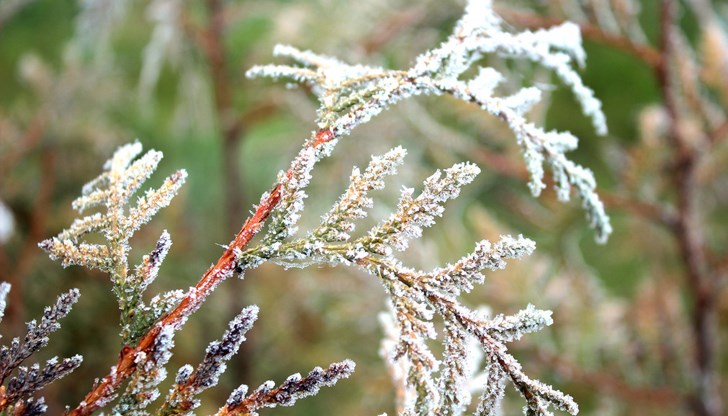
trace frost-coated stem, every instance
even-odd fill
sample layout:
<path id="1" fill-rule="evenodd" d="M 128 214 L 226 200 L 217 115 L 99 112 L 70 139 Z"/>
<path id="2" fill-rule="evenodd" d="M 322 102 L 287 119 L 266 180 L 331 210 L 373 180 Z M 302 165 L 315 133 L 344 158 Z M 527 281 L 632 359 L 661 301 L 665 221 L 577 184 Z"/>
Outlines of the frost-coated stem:
<path id="1" fill-rule="evenodd" d="M 136 347 L 125 346 L 120 353 L 117 364 L 111 368 L 111 372 L 97 383 L 76 408 L 68 412 L 68 415 L 77 416 L 88 415 L 103 406 L 126 378 L 132 374 L 136 367 L 135 358 L 139 352 L 150 353 L 154 347 L 155 341 L 163 328 L 168 326 L 179 327 L 184 324 L 189 315 L 200 307 L 206 298 L 221 282 L 235 273 L 236 263 L 236 253 L 246 247 L 252 238 L 257 234 L 272 211 L 280 203 L 281 193 L 281 184 L 276 184 L 264 200 L 263 199 L 253 215 L 247 219 L 238 234 L 215 264 L 209 269 L 205 273 L 195 286 L 191 289 L 175 309 L 165 316 L 142 337 Z M 330 130 L 321 130 L 307 146 L 315 148 L 336 138 Z M 289 169 L 287 176 L 293 174 Z"/>
<path id="2" fill-rule="evenodd" d="M 231 416 L 236 415 L 247 416 L 258 415 L 257 410 L 265 407 L 292 406 L 298 399 L 317 394 L 321 387 L 329 387 L 334 385 L 341 379 L 348 378 L 353 372 L 355 368 L 354 362 L 347 360 L 332 364 L 327 368 L 315 367 L 305 378 L 298 374 L 291 375 L 277 388 L 272 380 L 265 382 L 247 397 L 243 397 L 248 388 L 242 386 L 232 394 L 225 404 L 215 416 Z"/>

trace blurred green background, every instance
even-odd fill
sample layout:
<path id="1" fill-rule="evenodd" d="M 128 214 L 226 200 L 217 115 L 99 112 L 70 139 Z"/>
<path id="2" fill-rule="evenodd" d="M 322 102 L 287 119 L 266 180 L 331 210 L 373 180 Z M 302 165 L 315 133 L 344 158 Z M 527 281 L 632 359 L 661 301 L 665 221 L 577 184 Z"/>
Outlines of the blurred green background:
<path id="1" fill-rule="evenodd" d="M 83 296 L 44 352 L 45 356 L 83 354 L 84 366 L 44 392 L 53 414 L 80 401 L 97 377 L 103 376 L 118 356 L 118 310 L 105 275 L 76 267 L 64 269 L 44 256 L 34 245 L 64 228 L 75 218 L 70 205 L 84 183 L 97 175 L 115 147 L 138 138 L 145 148 L 162 150 L 166 157 L 149 183 L 153 186 L 177 168 L 186 168 L 190 178 L 178 197 L 133 239 L 133 264 L 151 249 L 163 228 L 172 234 L 173 246 L 152 291 L 193 286 L 239 228 L 250 209 L 314 129 L 316 102 L 308 90 L 243 77 L 245 70 L 257 63 L 271 63 L 274 44 L 285 43 L 355 62 L 406 69 L 417 55 L 445 39 L 462 12 L 463 2 L 447 0 L 293 1 L 86 0 L 0 0 L 0 200 L 14 216 L 14 232 L 0 244 L 0 277 L 14 284 L 2 331 L 6 343 L 63 290 L 78 286 Z M 487 274 L 486 284 L 467 297 L 470 305 L 486 304 L 496 313 L 512 313 L 531 303 L 554 311 L 555 325 L 512 346 L 527 373 L 575 396 L 585 414 L 689 414 L 692 389 L 691 300 L 675 234 L 633 209 L 635 201 L 670 211 L 675 200 L 661 92 L 652 67 L 633 52 L 586 37 L 587 63 L 581 76 L 602 101 L 611 133 L 597 138 L 569 91 L 546 71 L 525 63 L 492 58 L 483 61 L 509 73 L 509 88 L 538 82 L 552 92 L 530 115 L 549 128 L 574 132 L 582 141 L 570 158 L 594 170 L 614 223 L 614 235 L 606 245 L 596 245 L 577 201 L 560 204 L 550 189 L 536 200 L 528 192 L 517 147 L 507 127 L 475 108 L 442 96 L 403 103 L 355 131 L 315 170 L 301 229 L 314 225 L 345 188 L 352 165 L 364 166 L 369 158 L 401 143 L 410 152 L 401 173 L 378 195 L 368 224 L 389 214 L 403 185 L 416 187 L 433 171 L 467 159 L 476 162 L 484 172 L 447 210 L 445 216 L 403 255 L 413 266 L 427 268 L 458 259 L 480 239 L 521 233 L 537 242 L 537 254 L 501 272 Z M 375 278 L 344 268 L 293 270 L 264 265 L 238 281 L 225 282 L 177 336 L 171 373 L 184 363 L 198 363 L 208 342 L 220 337 L 230 319 L 245 305 L 259 304 L 261 316 L 219 385 L 207 393 L 198 414 L 213 413 L 239 383 L 256 385 L 351 357 L 358 365 L 354 377 L 294 406 L 269 411 L 280 415 L 337 414 L 366 415 L 393 412 L 393 389 L 378 352 L 381 335 L 376 313 L 385 309 L 385 295 Z M 658 45 L 659 1 L 495 2 L 513 28 L 523 28 L 523 15 L 559 20 L 569 18 L 643 45 Z M 706 250 L 720 260 L 725 258 L 728 190 L 726 137 L 719 137 L 711 151 L 697 197 Z M 711 57 L 704 18 L 694 5 L 680 3 L 679 24 L 687 58 L 708 69 Z M 696 80 L 717 124 L 726 119 L 723 92 L 696 68 Z M 714 325 L 718 345 L 725 345 L 727 298 L 721 286 Z M 721 393 L 728 398 L 725 378 L 728 355 L 718 347 L 714 367 Z M 728 11 L 724 2 L 704 3 L 724 29 Z M 504 414 L 519 414 L 522 403 L 510 388 Z M 684 128 L 711 130 L 711 124 L 702 120 Z M 616 24 L 603 17 L 610 12 Z"/>

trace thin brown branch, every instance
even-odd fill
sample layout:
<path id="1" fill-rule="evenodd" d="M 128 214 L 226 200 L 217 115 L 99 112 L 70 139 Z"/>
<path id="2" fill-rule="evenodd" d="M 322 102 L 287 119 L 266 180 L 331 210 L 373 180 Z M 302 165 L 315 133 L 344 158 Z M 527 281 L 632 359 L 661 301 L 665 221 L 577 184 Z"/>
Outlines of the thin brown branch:
<path id="1" fill-rule="evenodd" d="M 223 130 L 226 130 L 227 119 L 229 115 L 224 113 L 232 109 L 232 91 L 229 87 L 227 68 L 227 61 L 224 48 L 223 39 L 223 32 L 225 28 L 224 12 L 224 8 L 220 0 L 207 0 L 208 24 L 203 30 L 201 49 L 207 61 L 210 71 L 214 90 L 215 106 L 218 111 L 223 111 L 219 115 Z"/>
<path id="2" fill-rule="evenodd" d="M 31 121 L 29 126 L 12 150 L 0 156 L 0 183 L 6 177 L 10 170 L 16 166 L 25 156 L 37 147 L 45 131 L 45 117 L 38 113 Z"/>
<path id="3" fill-rule="evenodd" d="M 116 365 L 112 367 L 111 372 L 96 384 L 77 407 L 66 414 L 74 416 L 88 415 L 103 406 L 124 380 L 130 376 L 136 368 L 135 358 L 139 352 L 152 353 L 157 338 L 162 328 L 168 326 L 181 327 L 189 316 L 200 307 L 207 297 L 223 280 L 232 275 L 236 267 L 236 251 L 244 249 L 255 235 L 259 232 L 270 214 L 280 201 L 281 195 L 281 184 L 276 184 L 270 192 L 265 200 L 261 201 L 253 215 L 247 219 L 239 232 L 219 259 L 202 277 L 175 309 L 159 320 L 139 341 L 136 347 L 126 346 L 122 349 Z M 309 146 L 316 147 L 333 139 L 335 135 L 329 130 L 322 130 L 317 133 L 315 141 L 310 142 Z M 292 175 L 292 170 L 288 169 L 287 176 Z"/>
<path id="4" fill-rule="evenodd" d="M 660 224 L 671 230 L 677 226 L 678 219 L 676 213 L 672 210 L 657 204 L 644 201 L 637 200 L 629 196 L 614 193 L 600 192 L 600 196 L 607 207 L 626 211 L 643 218 L 651 220 L 658 224 Z"/>
<path id="5" fill-rule="evenodd" d="M 23 299 L 24 289 L 24 284 L 35 259 L 39 253 L 37 242 L 41 240 L 45 232 L 45 227 L 49 211 L 47 208 L 51 200 L 55 186 L 55 180 L 56 176 L 55 167 L 56 166 L 54 153 L 47 149 L 42 152 L 40 161 L 41 169 L 41 181 L 36 193 L 36 199 L 29 217 L 29 230 L 15 263 L 7 275 L 0 271 L 1 279 L 11 284 L 13 288 L 10 292 L 10 297 L 7 308 L 5 320 L 10 327 L 13 333 L 19 333 L 22 329 L 24 321 Z"/>
<path id="6" fill-rule="evenodd" d="M 405 29 L 410 29 L 422 21 L 427 15 L 422 6 L 417 6 L 398 12 L 374 28 L 366 37 L 362 44 L 365 54 L 371 55 L 377 52 L 397 35 Z"/>
<path id="7" fill-rule="evenodd" d="M 534 357 L 543 364 L 548 366 L 549 370 L 555 371 L 563 377 L 573 383 L 582 384 L 598 390 L 602 393 L 616 397 L 628 403 L 643 403 L 658 407 L 674 406 L 684 404 L 687 398 L 685 394 L 666 387 L 641 386 L 630 384 L 618 377 L 605 371 L 586 370 L 581 366 L 571 362 L 556 354 L 550 353 L 541 349 L 528 349 L 529 356 Z"/>
<path id="8" fill-rule="evenodd" d="M 728 137 L 728 119 L 721 123 L 718 127 L 709 132 L 708 137 L 709 141 L 714 144 L 720 142 Z"/>
<path id="9" fill-rule="evenodd" d="M 243 175 L 239 167 L 240 148 L 246 131 L 250 126 L 264 119 L 276 110 L 277 106 L 272 103 L 261 105 L 240 113 L 235 108 L 232 95 L 234 90 L 235 76 L 229 72 L 229 61 L 225 50 L 224 33 L 226 28 L 224 3 L 218 0 L 209 0 L 205 3 L 207 14 L 206 26 L 196 25 L 184 9 L 180 16 L 180 24 L 205 61 L 210 74 L 214 97 L 214 108 L 218 126 L 222 149 L 221 166 L 223 172 L 224 202 L 224 225 L 226 230 L 234 229 L 245 212 L 245 207 L 249 205 L 243 184 Z M 243 382 L 247 382 L 246 378 L 250 371 L 251 364 L 248 358 L 250 354 L 242 353 L 241 358 L 234 362 L 235 370 Z M 236 313 L 239 306 L 239 288 L 232 288 L 230 292 L 238 301 L 229 303 Z M 254 347 L 254 337 L 249 336 L 248 341 L 241 346 L 241 350 L 249 350 Z"/>
<path id="10" fill-rule="evenodd" d="M 680 127 L 680 109 L 671 65 L 675 65 L 675 18 L 677 4 L 671 0 L 663 0 L 661 10 L 661 30 L 660 47 L 663 57 L 662 65 L 656 68 L 656 74 L 669 118 L 668 138 L 674 149 L 674 178 L 677 195 L 678 222 L 673 232 L 678 243 L 679 251 L 684 264 L 686 281 L 692 301 L 692 325 L 694 349 L 694 366 L 693 377 L 695 385 L 695 396 L 691 402 L 695 414 L 703 416 L 717 416 L 722 414 L 722 404 L 719 396 L 715 372 L 716 346 L 715 321 L 716 305 L 714 281 L 709 277 L 703 234 L 698 216 L 697 201 L 697 185 L 695 179 L 698 155 L 696 149 L 690 145 L 691 140 Z"/>
<path id="11" fill-rule="evenodd" d="M 648 45 L 636 43 L 629 38 L 618 34 L 609 33 L 591 24 L 584 23 L 579 25 L 583 37 L 594 42 L 609 46 L 628 53 L 644 62 L 653 68 L 657 68 L 662 65 L 662 58 L 659 51 Z M 533 29 L 543 29 L 563 24 L 564 20 L 516 11 L 509 7 L 501 7 L 496 10 L 506 21 L 517 26 Z"/>
<path id="12" fill-rule="evenodd" d="M 662 225 L 670 229 L 674 229 L 677 224 L 677 217 L 676 213 L 669 209 L 654 203 L 637 200 L 629 196 L 604 191 L 598 192 L 601 199 L 608 208 L 623 210 Z M 527 181 L 528 179 L 528 173 L 524 165 L 505 155 L 490 150 L 481 146 L 471 149 L 467 155 L 480 164 L 497 173 L 504 176 Z"/>

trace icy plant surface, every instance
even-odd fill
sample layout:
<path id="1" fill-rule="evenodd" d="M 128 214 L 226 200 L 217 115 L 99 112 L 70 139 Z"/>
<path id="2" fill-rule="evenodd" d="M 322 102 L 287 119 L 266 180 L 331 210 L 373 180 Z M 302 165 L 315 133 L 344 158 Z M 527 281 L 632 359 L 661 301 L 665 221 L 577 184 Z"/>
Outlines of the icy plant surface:
<path id="1" fill-rule="evenodd" d="M 568 132 L 546 131 L 527 120 L 524 115 L 542 96 L 538 87 L 525 87 L 513 94 L 505 96 L 498 95 L 498 88 L 505 76 L 492 67 L 478 67 L 478 73 L 473 79 L 461 79 L 462 75 L 484 56 L 494 54 L 512 59 L 527 60 L 553 70 L 560 80 L 572 89 L 585 114 L 590 117 L 597 132 L 606 135 L 607 128 L 601 105 L 573 68 L 573 63 L 584 65 L 585 57 L 578 26 L 567 23 L 543 31 L 511 33 L 507 31 L 487 0 L 471 0 L 451 36 L 439 46 L 418 56 L 413 67 L 407 70 L 395 70 L 359 65 L 350 65 L 333 58 L 279 44 L 273 52 L 277 56 L 291 59 L 297 65 L 268 65 L 255 67 L 248 71 L 248 76 L 290 80 L 310 86 L 320 101 L 317 124 L 323 130 L 330 131 L 336 138 L 349 134 L 353 128 L 365 122 L 397 102 L 417 95 L 448 95 L 477 105 L 509 126 L 521 148 L 531 179 L 529 186 L 535 197 L 544 189 L 544 162 L 551 169 L 558 196 L 561 200 L 569 200 L 572 186 L 580 198 L 590 224 L 596 231 L 598 241 L 604 242 L 612 230 L 602 203 L 595 192 L 595 181 L 592 172 L 568 159 L 564 153 L 576 148 L 578 139 Z"/>
<path id="2" fill-rule="evenodd" d="M 544 188 L 544 162 L 551 168 L 559 199 L 569 199 L 572 187 L 580 197 L 598 241 L 604 241 L 612 229 L 596 194 L 592 172 L 568 160 L 564 153 L 575 148 L 577 139 L 569 133 L 546 131 L 528 121 L 524 115 L 540 98 L 540 89 L 528 86 L 510 95 L 497 94 L 504 76 L 492 68 L 480 67 L 473 79 L 461 79 L 468 69 L 489 54 L 530 61 L 550 69 L 571 88 L 598 132 L 606 132 L 605 119 L 591 90 L 584 85 L 571 64 L 583 64 L 584 56 L 577 27 L 568 23 L 545 31 L 512 33 L 505 29 L 487 1 L 471 0 L 451 36 L 439 46 L 417 57 L 412 68 L 402 71 L 347 64 L 332 58 L 286 46 L 277 46 L 275 54 L 294 60 L 297 65 L 271 65 L 252 68 L 247 75 L 287 79 L 309 85 L 320 101 L 316 130 L 270 189 L 221 256 L 192 288 L 161 293 L 145 301 L 145 293 L 156 277 L 171 246 L 171 238 L 165 230 L 154 247 L 134 269 L 128 265 L 129 238 L 157 212 L 169 204 L 187 177 L 183 169 L 172 174 L 159 186 L 132 200 L 159 163 L 163 154 L 154 150 L 143 154 L 139 142 L 121 147 L 106 164 L 104 172 L 85 187 L 73 206 L 83 216 L 57 236 L 41 243 L 41 247 L 65 266 L 80 265 L 108 272 L 121 311 L 120 322 L 123 347 L 117 363 L 70 414 L 87 415 L 114 402 L 113 414 L 149 415 L 148 407 L 162 396 L 157 386 L 165 379 L 177 332 L 222 281 L 268 262 L 295 267 L 318 265 L 357 267 L 379 279 L 388 297 L 390 310 L 381 318 L 388 333 L 381 347 L 399 389 L 399 413 L 407 415 L 460 415 L 473 400 L 468 386 L 475 377 L 487 379 L 475 409 L 478 415 L 497 415 L 506 385 L 511 384 L 525 398 L 525 413 L 547 415 L 551 407 L 576 415 L 579 409 L 571 397 L 527 376 L 505 345 L 552 323 L 551 313 L 530 305 L 512 316 L 486 316 L 465 305 L 459 296 L 485 281 L 481 271 L 503 269 L 509 261 L 531 254 L 536 245 L 526 237 L 503 235 L 497 242 L 481 241 L 457 262 L 424 272 L 407 266 L 396 256 L 444 214 L 445 205 L 479 174 L 481 168 L 467 161 L 432 173 L 419 188 L 403 188 L 398 203 L 389 216 L 367 231 L 357 232 L 356 224 L 375 203 L 369 192 L 384 188 L 386 177 L 397 173 L 407 153 L 401 146 L 375 158 L 362 170 L 353 168 L 348 187 L 315 229 L 300 231 L 296 225 L 305 207 L 306 189 L 318 160 L 331 155 L 338 140 L 398 101 L 420 95 L 447 95 L 477 105 L 506 123 L 515 134 L 531 176 L 530 188 L 535 196 Z M 200 405 L 197 395 L 215 384 L 259 315 L 257 306 L 242 309 L 219 340 L 210 343 L 198 366 L 182 365 L 156 413 L 164 415 L 189 414 Z M 324 369 L 316 367 L 305 376 L 293 374 L 280 384 L 268 380 L 252 391 L 244 385 L 234 390 L 217 415 L 252 415 L 264 407 L 288 406 L 352 374 L 355 363 L 345 359 Z M 441 339 L 445 352 L 438 358 L 427 344 L 430 339 Z M 100 233 L 106 243 L 89 243 L 85 236 Z M 480 355 L 484 361 L 484 371 L 478 371 Z M 267 227 L 260 240 L 253 238 Z M 435 322 L 444 324 L 439 334 Z"/>
<path id="3" fill-rule="evenodd" d="M 73 305 L 78 301 L 79 295 L 78 290 L 74 289 L 59 296 L 55 304 L 44 309 L 41 321 L 33 320 L 26 324 L 27 332 L 23 338 L 17 337 L 13 338 L 9 344 L 0 347 L 0 414 L 11 414 L 21 416 L 31 416 L 44 413 L 47 407 L 43 397 L 33 397 L 36 392 L 51 383 L 69 374 L 81 365 L 83 360 L 81 356 L 77 355 L 59 360 L 58 356 L 47 360 L 43 367 L 37 362 L 29 366 L 23 364 L 33 355 L 48 345 L 51 333 L 61 328 L 58 321 L 68 315 Z M 11 286 L 3 281 L 0 285 L 0 319 L 4 316 L 6 305 L 6 299 Z"/>

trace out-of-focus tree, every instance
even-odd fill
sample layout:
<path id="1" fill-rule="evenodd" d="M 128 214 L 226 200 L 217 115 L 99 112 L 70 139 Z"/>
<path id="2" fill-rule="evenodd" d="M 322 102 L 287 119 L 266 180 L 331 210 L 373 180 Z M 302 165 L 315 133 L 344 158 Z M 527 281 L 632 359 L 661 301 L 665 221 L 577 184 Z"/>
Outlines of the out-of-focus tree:
<path id="1" fill-rule="evenodd" d="M 725 318 L 726 245 L 727 72 L 726 7 L 715 1 L 562 1 L 554 2 L 495 2 L 499 13 L 516 28 L 546 28 L 570 19 L 580 24 L 589 55 L 583 77 L 603 101 L 611 134 L 608 138 L 594 138 L 576 107 L 549 72 L 508 59 L 488 58 L 488 65 L 518 74 L 523 83 L 555 84 L 554 96 L 530 110 L 529 117 L 585 138 L 574 158 L 595 169 L 602 195 L 615 219 L 615 234 L 606 246 L 595 246 L 583 226 L 578 208 L 564 209 L 549 192 L 536 202 L 528 196 L 527 176 L 511 134 L 499 121 L 455 100 L 444 106 L 432 99 L 404 102 L 339 146 L 340 156 L 324 163 L 329 175 L 313 178 L 309 211 L 324 213 L 352 165 L 366 165 L 368 154 L 381 154 L 394 142 L 405 145 L 421 167 L 398 176 L 389 189 L 414 182 L 430 171 L 469 158 L 484 169 L 477 190 L 468 195 L 483 205 L 465 210 L 457 201 L 434 231 L 440 239 L 414 242 L 404 257 L 426 269 L 470 249 L 468 241 L 519 231 L 536 239 L 539 256 L 490 279 L 488 286 L 469 295 L 476 303 L 485 300 L 496 310 L 512 310 L 528 301 L 556 311 L 548 342 L 531 339 L 517 344 L 523 364 L 543 364 L 545 380 L 554 368 L 561 370 L 553 382 L 568 383 L 585 412 L 609 414 L 720 414 L 726 393 Z M 172 231 L 180 254 L 170 253 L 169 274 L 181 280 L 158 282 L 164 289 L 191 285 L 218 251 L 211 241 L 227 243 L 255 199 L 300 145 L 289 139 L 309 130 L 317 106 L 305 89 L 292 91 L 244 78 L 244 72 L 255 63 L 268 62 L 273 43 L 286 43 L 356 62 L 407 68 L 416 55 L 442 40 L 462 11 L 457 1 L 215 1 L 155 0 L 148 2 L 102 0 L 82 1 L 5 1 L 0 8 L 0 183 L 0 279 L 13 283 L 5 322 L 17 336 L 34 310 L 49 302 L 44 286 L 81 287 L 82 293 L 106 293 L 106 278 L 95 272 L 60 272 L 39 255 L 37 242 L 65 227 L 72 215 L 68 209 L 79 185 L 95 175 L 97 164 L 116 146 L 138 136 L 190 171 L 189 188 L 178 197 L 184 202 L 160 215 L 161 223 Z M 283 275 L 277 267 L 264 267 L 246 281 L 214 297 L 182 334 L 196 341 L 178 345 L 179 362 L 193 361 L 206 342 L 223 331 L 222 325 L 246 304 L 276 305 L 275 314 L 258 322 L 240 356 L 230 362 L 237 374 L 222 376 L 222 392 L 209 392 L 218 404 L 235 385 L 265 376 L 284 378 L 291 369 L 317 365 L 334 352 L 355 358 L 363 382 L 344 383 L 336 389 L 354 397 L 342 412 L 368 415 L 387 407 L 389 385 L 374 344 L 360 341 L 381 336 L 370 311 L 382 309 L 379 287 L 356 273 L 327 269 Z M 70 335 L 59 340 L 59 354 L 83 353 L 87 363 L 69 378 L 91 379 L 116 352 L 116 305 L 92 303 L 84 296 L 77 307 L 85 318 L 64 324 Z M 46 395 L 51 407 L 82 395 L 85 383 Z M 331 398 L 323 394 L 317 403 L 302 402 L 296 411 L 326 409 Z M 142 230 L 136 238 L 152 245 L 160 232 Z M 74 344 L 88 344 L 90 338 L 98 345 L 80 352 Z M 318 224 L 317 214 L 302 217 L 303 224 Z M 371 225 L 386 214 L 375 210 Z M 516 400 L 505 409 L 516 410 L 522 405 Z M 370 398 L 362 407 L 356 397 Z"/>

